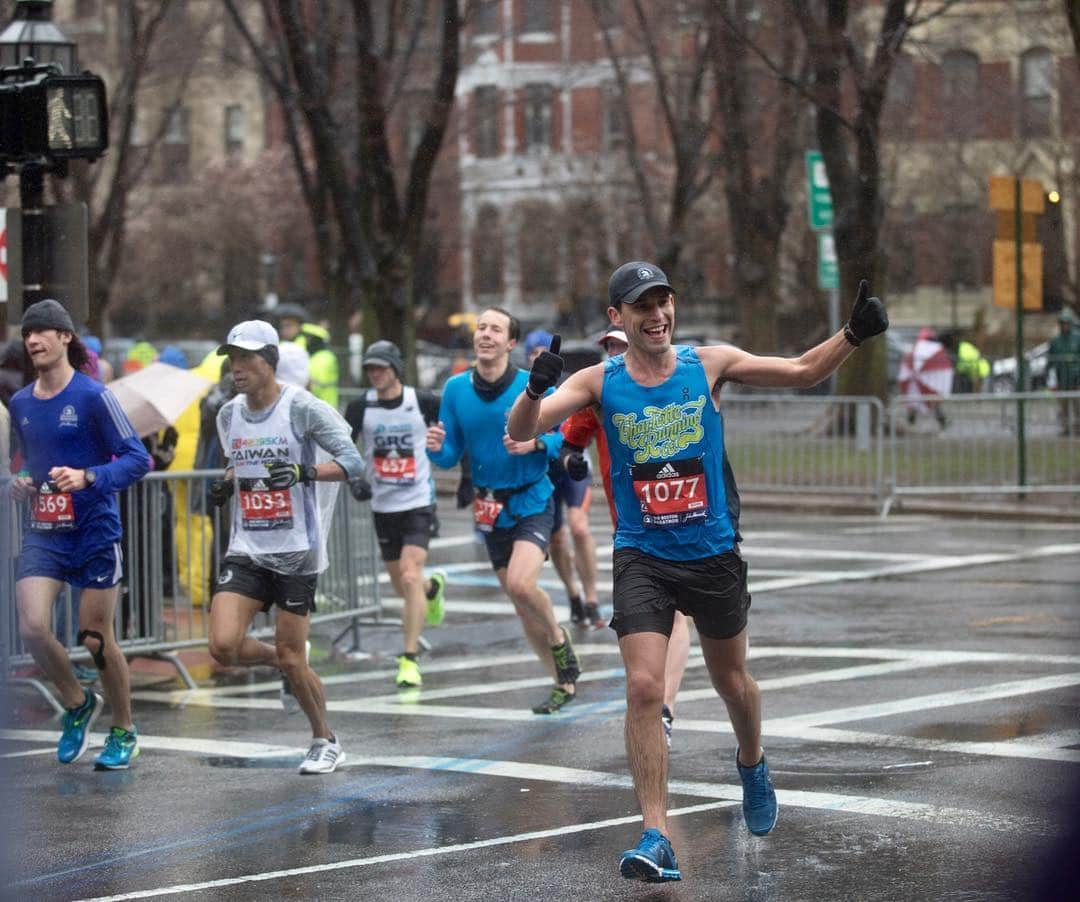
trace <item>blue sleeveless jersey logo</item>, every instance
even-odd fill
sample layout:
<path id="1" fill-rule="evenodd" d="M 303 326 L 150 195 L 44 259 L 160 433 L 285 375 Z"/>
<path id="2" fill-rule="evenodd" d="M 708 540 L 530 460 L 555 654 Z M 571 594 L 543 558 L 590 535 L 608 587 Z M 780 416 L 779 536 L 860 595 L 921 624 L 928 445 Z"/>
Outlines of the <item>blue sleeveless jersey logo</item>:
<path id="1" fill-rule="evenodd" d="M 729 551 L 734 545 L 734 532 L 728 510 L 723 471 L 724 449 L 722 419 L 713 404 L 703 366 L 693 348 L 676 347 L 676 364 L 672 375 L 660 386 L 641 387 L 628 375 L 624 357 L 611 358 L 605 367 L 602 406 L 611 459 L 612 488 L 618 521 L 614 547 L 632 547 L 667 560 L 696 560 Z"/>

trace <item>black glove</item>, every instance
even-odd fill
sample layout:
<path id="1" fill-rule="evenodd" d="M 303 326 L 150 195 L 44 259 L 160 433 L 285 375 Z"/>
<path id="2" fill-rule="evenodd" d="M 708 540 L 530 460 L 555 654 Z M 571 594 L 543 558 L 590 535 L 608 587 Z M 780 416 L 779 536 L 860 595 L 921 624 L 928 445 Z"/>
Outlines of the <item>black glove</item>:
<path id="1" fill-rule="evenodd" d="M 354 499 L 361 502 L 371 500 L 373 496 L 372 488 L 369 482 L 363 477 L 358 477 L 349 481 L 349 485 L 350 491 Z"/>
<path id="2" fill-rule="evenodd" d="M 475 489 L 470 479 L 463 479 L 459 481 L 456 492 L 456 508 L 463 509 L 472 505 L 475 499 L 476 495 Z"/>
<path id="3" fill-rule="evenodd" d="M 307 466 L 276 460 L 266 466 L 268 473 L 267 481 L 270 488 L 278 490 L 290 488 L 298 483 L 310 483 L 316 480 L 316 468 L 312 466 Z"/>
<path id="4" fill-rule="evenodd" d="M 231 497 L 234 491 L 234 480 L 225 478 L 213 481 L 210 485 L 209 490 L 210 499 L 214 507 L 219 508 L 223 506 Z"/>
<path id="5" fill-rule="evenodd" d="M 550 349 L 541 352 L 539 356 L 533 362 L 525 393 L 533 400 L 537 400 L 550 388 L 556 384 L 563 370 L 564 362 L 559 353 L 561 345 L 561 336 L 557 334 L 552 337 Z"/>
<path id="6" fill-rule="evenodd" d="M 858 292 L 848 323 L 844 327 L 844 336 L 850 344 L 857 347 L 864 341 L 885 331 L 890 323 L 883 303 L 878 297 L 868 297 L 869 289 L 868 283 L 865 279 L 860 281 Z"/>
<path id="7" fill-rule="evenodd" d="M 589 470 L 589 464 L 583 453 L 575 451 L 567 455 L 564 460 L 564 464 L 567 474 L 571 480 L 579 481 L 587 477 Z"/>

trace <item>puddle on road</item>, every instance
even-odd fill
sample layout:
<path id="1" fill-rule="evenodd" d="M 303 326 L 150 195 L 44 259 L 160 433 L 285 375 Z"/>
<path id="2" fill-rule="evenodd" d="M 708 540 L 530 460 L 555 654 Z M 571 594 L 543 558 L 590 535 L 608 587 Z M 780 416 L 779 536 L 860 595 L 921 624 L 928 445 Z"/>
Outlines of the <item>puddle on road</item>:
<path id="1" fill-rule="evenodd" d="M 1043 710 L 1028 711 L 1011 718 L 982 723 L 974 722 L 958 722 L 954 721 L 923 725 L 912 730 L 913 735 L 920 738 L 937 739 L 953 741 L 980 742 L 1003 741 L 1052 732 L 1054 722 L 1047 711 Z"/>
<path id="2" fill-rule="evenodd" d="M 207 756 L 199 759 L 201 763 L 212 767 L 231 769 L 295 769 L 301 760 L 299 755 L 289 755 L 291 756 L 256 757 Z"/>

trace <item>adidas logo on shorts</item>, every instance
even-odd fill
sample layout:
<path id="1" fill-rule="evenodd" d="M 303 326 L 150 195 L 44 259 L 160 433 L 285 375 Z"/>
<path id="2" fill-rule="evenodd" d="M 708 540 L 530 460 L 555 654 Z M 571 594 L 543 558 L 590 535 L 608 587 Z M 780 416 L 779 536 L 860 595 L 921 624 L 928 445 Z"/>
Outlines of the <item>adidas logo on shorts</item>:
<path id="1" fill-rule="evenodd" d="M 670 463 L 666 463 L 656 474 L 654 478 L 659 479 L 665 479 L 677 477 L 679 475 L 677 470 Z"/>

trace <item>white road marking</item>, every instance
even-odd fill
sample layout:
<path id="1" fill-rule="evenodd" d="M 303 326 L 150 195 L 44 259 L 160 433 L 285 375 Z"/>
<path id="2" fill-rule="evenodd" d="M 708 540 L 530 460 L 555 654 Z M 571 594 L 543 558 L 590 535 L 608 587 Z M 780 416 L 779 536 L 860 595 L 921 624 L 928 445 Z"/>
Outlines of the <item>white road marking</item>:
<path id="1" fill-rule="evenodd" d="M 150 898 L 157 896 L 196 892 L 247 883 L 272 881 L 282 878 L 357 868 L 366 866 L 449 854 L 598 830 L 640 822 L 640 815 L 633 815 L 588 823 L 561 827 L 465 843 L 342 861 L 190 884 L 179 884 L 167 887 L 83 900 L 80 902 L 119 902 L 123 900 Z M 734 802 L 712 802 L 669 811 L 668 816 L 673 817 L 709 811 L 732 806 Z"/>
<path id="2" fill-rule="evenodd" d="M 807 587 L 842 582 L 850 582 L 894 576 L 902 576 L 1034 559 L 1046 557 L 1074 555 L 1080 552 L 1080 544 L 1050 545 L 1024 551 L 1008 553 L 990 553 L 971 555 L 922 557 L 918 560 L 903 562 L 867 571 L 852 571 L 848 573 L 823 577 L 813 575 L 755 583 L 751 579 L 750 590 L 757 593 Z"/>
<path id="3" fill-rule="evenodd" d="M 0 759 L 12 759 L 24 757 L 44 756 L 55 753 L 55 748 L 46 747 L 44 748 L 38 748 L 0 754 Z"/>
<path id="4" fill-rule="evenodd" d="M 889 748 L 969 755 L 1071 763 L 1080 763 L 1080 750 L 1063 748 L 1039 741 L 1044 737 L 1032 736 L 1024 739 L 992 742 L 948 740 L 842 729 L 804 726 L 790 729 L 771 729 L 770 735 L 783 736 L 807 743 L 817 742 L 843 744 L 866 748 Z"/>
<path id="5" fill-rule="evenodd" d="M 1080 684 L 1080 672 L 1074 672 L 995 684 L 874 703 L 846 707 L 776 719 L 770 722 L 770 728 L 782 729 L 820 726 L 882 717 L 1006 698 L 1066 688 Z"/>
<path id="6" fill-rule="evenodd" d="M 778 790 L 780 805 L 931 823 L 944 829 L 971 828 L 1050 836 L 1056 835 L 1057 826 L 1034 818 L 997 815 L 975 810 L 852 795 L 793 790 Z M 640 818 L 634 815 L 458 844 L 244 875 L 197 883 L 181 884 L 91 899 L 84 902 L 108 902 L 196 892 L 253 883 L 469 851 L 638 823 Z M 349 758 L 342 768 L 383 767 L 447 771 L 522 780 L 633 789 L 628 775 L 511 761 L 413 756 Z M 670 818 L 737 805 L 742 799 L 742 786 L 691 781 L 671 781 L 670 794 L 712 798 L 719 801 L 669 810 Z"/>

